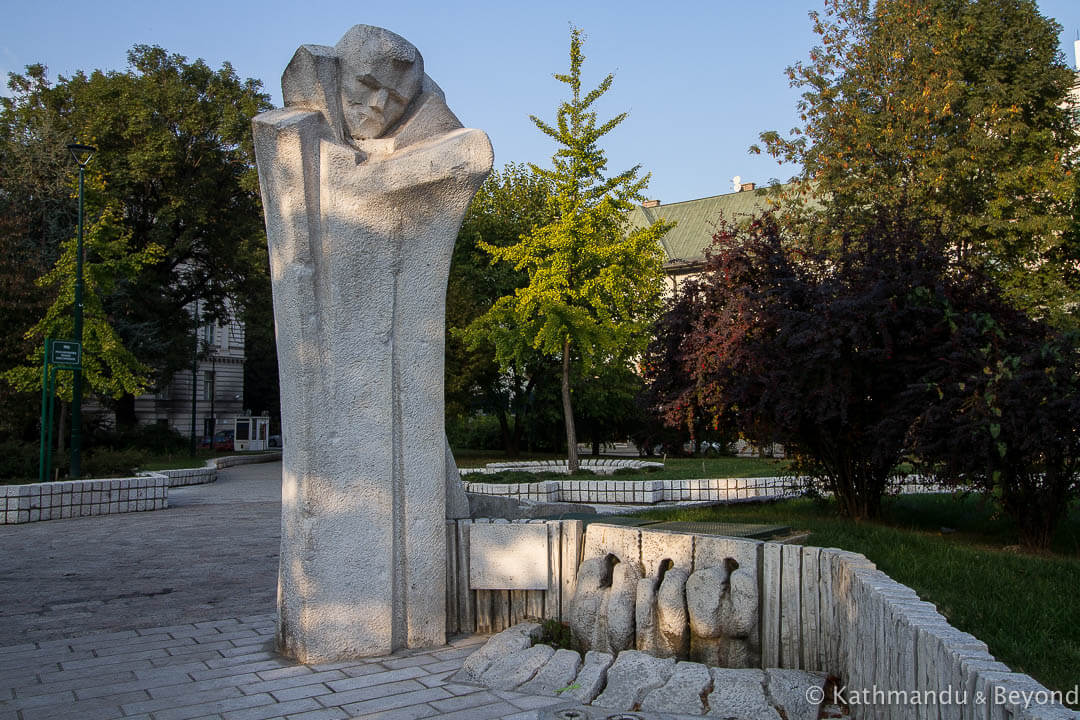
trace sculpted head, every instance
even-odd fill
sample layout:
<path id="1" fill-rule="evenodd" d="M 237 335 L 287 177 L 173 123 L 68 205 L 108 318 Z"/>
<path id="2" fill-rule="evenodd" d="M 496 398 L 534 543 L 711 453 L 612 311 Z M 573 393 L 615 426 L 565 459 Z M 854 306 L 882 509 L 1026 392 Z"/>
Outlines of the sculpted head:
<path id="1" fill-rule="evenodd" d="M 356 25 L 345 34 L 334 48 L 338 59 L 341 106 L 346 132 L 354 139 L 378 138 L 399 120 L 414 97 L 420 93 L 424 75 L 423 60 L 417 48 L 397 34 L 384 29 L 367 25 Z"/>

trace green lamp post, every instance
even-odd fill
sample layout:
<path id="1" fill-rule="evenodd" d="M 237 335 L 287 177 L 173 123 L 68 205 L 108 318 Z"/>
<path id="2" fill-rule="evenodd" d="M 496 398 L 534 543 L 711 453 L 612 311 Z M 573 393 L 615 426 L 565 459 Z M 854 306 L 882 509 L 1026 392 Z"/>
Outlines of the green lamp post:
<path id="1" fill-rule="evenodd" d="M 78 225 L 76 260 L 76 272 L 74 294 L 74 340 L 81 348 L 83 331 L 83 295 L 84 291 L 83 268 L 84 207 L 84 169 L 96 151 L 95 147 L 78 143 L 77 138 L 66 146 L 79 166 Z M 81 474 L 81 437 L 82 431 L 81 414 L 82 386 L 81 367 L 74 370 L 72 401 L 70 478 L 77 479 Z"/>

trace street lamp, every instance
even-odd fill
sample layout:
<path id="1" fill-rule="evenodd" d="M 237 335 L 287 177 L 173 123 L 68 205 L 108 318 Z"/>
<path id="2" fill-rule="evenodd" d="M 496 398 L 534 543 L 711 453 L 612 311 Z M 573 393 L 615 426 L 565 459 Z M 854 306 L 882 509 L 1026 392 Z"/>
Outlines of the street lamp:
<path id="1" fill-rule="evenodd" d="M 73 142 L 66 146 L 78 165 L 79 171 L 78 230 L 76 256 L 76 272 L 74 294 L 74 342 L 78 343 L 80 348 L 80 359 L 83 331 L 83 295 L 84 291 L 83 270 L 84 202 L 84 169 L 96 151 L 95 147 L 78 143 L 73 137 Z M 81 474 L 81 419 L 82 381 L 80 363 L 74 371 L 72 401 L 71 449 L 70 478 L 77 479 Z"/>

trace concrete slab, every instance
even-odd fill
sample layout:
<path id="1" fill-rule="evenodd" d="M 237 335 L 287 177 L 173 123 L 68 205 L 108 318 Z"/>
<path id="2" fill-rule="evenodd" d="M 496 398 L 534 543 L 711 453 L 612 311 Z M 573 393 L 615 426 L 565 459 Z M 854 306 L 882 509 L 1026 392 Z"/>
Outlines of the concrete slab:
<path id="1" fill-rule="evenodd" d="M 470 524 L 470 551 L 469 584 L 470 589 L 547 590 L 550 582 L 548 527 L 542 524 L 515 524 Z"/>

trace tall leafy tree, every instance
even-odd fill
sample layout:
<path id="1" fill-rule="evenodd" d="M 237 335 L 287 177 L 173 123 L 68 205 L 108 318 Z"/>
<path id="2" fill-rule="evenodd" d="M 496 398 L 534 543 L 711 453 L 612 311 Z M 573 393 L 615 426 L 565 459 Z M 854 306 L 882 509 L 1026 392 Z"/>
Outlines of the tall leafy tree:
<path id="1" fill-rule="evenodd" d="M 913 434 L 918 454 L 939 479 L 984 491 L 1000 504 L 1001 509 L 1015 521 L 1021 543 L 1036 550 L 1049 550 L 1056 529 L 1080 495 L 1080 344 L 1075 333 L 1057 331 L 1042 320 L 1033 319 L 1001 303 L 1001 299 L 988 293 L 965 312 L 952 315 L 953 331 L 949 343 L 940 350 L 930 381 L 938 396 L 916 423 Z"/>
<path id="2" fill-rule="evenodd" d="M 49 159 L 43 168 L 72 167 L 60 138 L 76 136 L 99 147 L 92 166 L 106 180 L 102 207 L 114 208 L 118 230 L 126 234 L 132 254 L 160 247 L 160 254 L 134 275 L 118 274 L 109 294 L 102 297 L 103 311 L 126 348 L 142 363 L 154 369 L 153 385 L 163 387 L 190 359 L 193 340 L 189 322 L 177 322 L 197 300 L 204 319 L 224 320 L 229 308 L 270 301 L 264 294 L 267 262 L 250 129 L 250 117 L 271 106 L 258 81 L 239 79 L 227 63 L 217 70 L 154 46 L 135 46 L 129 53 L 127 71 L 94 72 L 50 81 L 43 66 L 31 66 L 9 80 L 14 96 L 3 100 L 0 128 L 4 154 L 27 156 L 35 152 Z M 24 187 L 26 179 L 5 173 L 1 194 L 29 198 L 21 225 L 9 231 L 39 242 L 45 268 L 54 263 L 74 223 L 67 222 L 66 235 L 51 228 L 37 209 L 57 205 L 70 209 L 69 184 L 58 197 L 53 183 L 39 191 Z M 127 393 L 115 404 L 119 422 L 133 422 L 133 394 Z"/>
<path id="3" fill-rule="evenodd" d="M 804 124 L 786 137 L 772 130 L 761 135 L 766 151 L 778 159 L 803 166 L 794 184 L 786 188 L 788 215 L 805 236 L 841 244 L 878 223 L 881 216 L 933 223 L 961 260 L 989 270 L 1016 306 L 1063 320 L 1077 299 L 1076 273 L 1068 272 L 1079 256 L 1076 244 L 1064 236 L 1075 186 L 1070 174 L 1077 137 L 1063 101 L 1074 77 L 1058 50 L 1059 25 L 1040 14 L 1033 0 L 826 0 L 824 13 L 810 13 L 821 44 L 788 71 L 792 85 L 804 89 L 800 107 Z"/>
<path id="4" fill-rule="evenodd" d="M 85 289 L 83 298 L 84 314 L 82 373 L 87 388 L 99 396 L 113 399 L 144 392 L 151 381 L 151 368 L 138 360 L 124 344 L 107 316 L 105 302 L 118 282 L 136 277 L 143 268 L 161 259 L 162 248 L 152 243 L 138 250 L 132 247 L 130 231 L 123 228 L 116 205 L 108 205 L 96 212 L 104 196 L 104 183 L 96 173 L 88 182 L 87 201 L 88 214 L 97 217 L 87 228 L 83 252 L 95 260 L 84 267 Z M 37 284 L 56 297 L 42 318 L 24 334 L 27 339 L 34 341 L 33 351 L 25 357 L 26 363 L 7 370 L 1 376 L 19 390 L 40 392 L 42 359 L 45 338 L 62 339 L 72 337 L 75 288 L 76 240 L 72 238 L 63 243 L 60 256 L 51 270 L 39 278 Z M 58 394 L 68 402 L 72 398 L 71 376 L 65 373 L 58 376 Z"/>
<path id="5" fill-rule="evenodd" d="M 839 253 L 809 252 L 793 249 L 773 217 L 767 216 L 744 227 L 725 227 L 717 234 L 701 278 L 686 282 L 647 358 L 650 378 L 671 424 L 688 426 L 704 417 L 712 423 L 735 426 L 750 441 L 761 446 L 780 441 L 800 462 L 801 469 L 835 496 L 843 513 L 856 519 L 877 516 L 888 480 L 905 452 L 909 428 L 935 397 L 927 381 L 941 351 L 951 338 L 950 313 L 970 306 L 966 298 L 981 286 L 954 270 L 941 249 L 943 240 L 916 226 L 885 225 L 866 231 Z M 693 312 L 688 318 L 673 314 L 679 310 Z"/>
<path id="6" fill-rule="evenodd" d="M 527 274 L 505 265 L 492 265 L 490 255 L 481 248 L 482 243 L 498 247 L 512 245 L 536 227 L 551 221 L 550 184 L 524 165 L 511 163 L 488 177 L 469 206 L 454 249 L 447 292 L 446 392 L 448 413 L 462 416 L 479 410 L 498 418 L 505 451 L 512 456 L 519 452 L 535 403 L 537 389 L 550 382 L 556 376 L 552 362 L 523 343 L 503 368 L 496 361 L 495 334 L 507 343 L 515 338 L 502 336 L 503 327 L 480 320 L 502 296 L 511 294 L 528 283 Z"/>
<path id="7" fill-rule="evenodd" d="M 25 333 L 44 315 L 51 302 L 50 290 L 37 283 L 57 259 L 62 241 L 71 237 L 76 221 L 76 204 L 72 195 L 73 168 L 70 156 L 64 148 L 71 138 L 56 112 L 46 106 L 47 97 L 38 91 L 47 85 L 42 67 L 32 65 L 24 76 L 13 76 L 8 86 L 12 96 L 0 98 L 0 254 L 5 260 L 0 266 L 0 372 L 6 372 L 22 363 L 36 344 Z M 40 413 L 34 397 L 0 381 L 0 434 L 30 437 L 36 433 L 35 423 Z"/>
<path id="8" fill-rule="evenodd" d="M 529 284 L 499 299 L 485 317 L 500 365 L 505 368 L 523 359 L 523 353 L 536 351 L 561 362 L 562 401 L 570 470 L 578 468 L 577 442 L 571 393 L 571 367 L 576 361 L 583 373 L 596 364 L 637 355 L 647 341 L 649 324 L 658 309 L 663 283 L 661 250 L 658 241 L 668 227 L 662 222 L 630 231 L 625 214 L 646 188 L 649 175 L 639 177 L 640 165 L 612 176 L 607 175 L 607 159 L 598 141 L 627 118 L 624 112 L 600 124 L 593 106 L 610 88 L 614 78 L 609 74 L 593 91 L 582 91 L 581 68 L 584 61 L 582 32 L 575 28 L 571 33 L 569 73 L 553 75 L 570 89 L 570 99 L 560 104 L 554 126 L 532 115 L 533 123 L 559 145 L 550 168 L 529 167 L 552 186 L 551 221 L 537 227 L 509 246 L 480 245 L 496 260 L 527 274 Z"/>

